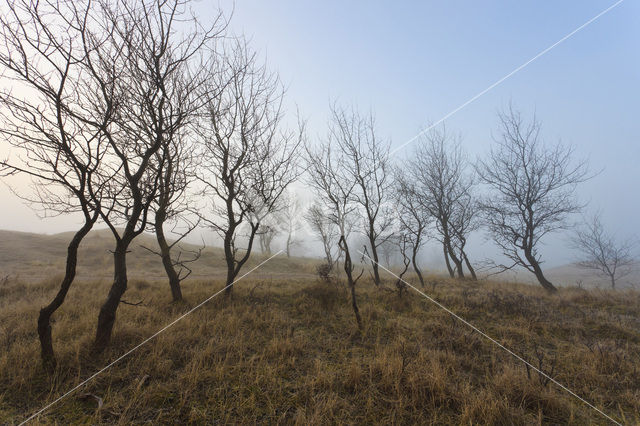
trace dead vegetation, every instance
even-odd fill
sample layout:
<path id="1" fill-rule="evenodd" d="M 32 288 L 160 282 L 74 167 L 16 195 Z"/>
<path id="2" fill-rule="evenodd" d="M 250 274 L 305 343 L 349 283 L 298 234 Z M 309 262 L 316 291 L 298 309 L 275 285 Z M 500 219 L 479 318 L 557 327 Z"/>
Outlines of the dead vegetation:
<path id="1" fill-rule="evenodd" d="M 196 423 L 256 423 L 329 424 L 340 423 L 429 424 L 607 424 L 604 418 L 410 290 L 406 298 L 378 289 L 370 281 L 360 284 L 361 332 L 355 327 L 347 289 L 310 278 L 305 281 L 249 277 L 237 286 L 234 297 L 215 299 L 46 412 L 38 421 L 47 424 L 89 423 L 98 424 L 151 422 L 155 424 Z M 429 294 L 621 422 L 632 424 L 640 420 L 640 293 L 633 291 L 589 291 L 573 288 L 550 295 L 535 287 L 511 284 L 460 282 L 427 277 L 440 283 Z M 172 304 L 164 281 L 135 280 L 127 294 L 128 301 L 145 301 L 139 306 L 121 305 L 112 346 L 102 357 L 90 357 L 95 315 L 110 281 L 81 281 L 69 294 L 69 302 L 57 312 L 54 336 L 60 349 L 56 374 L 49 378 L 36 362 L 39 348 L 34 325 L 38 309 L 57 288 L 55 278 L 37 284 L 7 278 L 0 301 L 0 423 L 13 424 L 45 405 L 223 286 L 223 277 L 214 282 L 190 280 L 183 290 L 188 304 Z"/>

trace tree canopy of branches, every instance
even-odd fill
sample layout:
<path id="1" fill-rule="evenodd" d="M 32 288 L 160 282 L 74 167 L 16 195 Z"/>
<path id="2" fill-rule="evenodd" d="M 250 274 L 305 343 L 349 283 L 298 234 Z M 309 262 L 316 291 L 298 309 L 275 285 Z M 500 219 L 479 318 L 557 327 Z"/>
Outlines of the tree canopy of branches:
<path id="1" fill-rule="evenodd" d="M 556 288 L 543 274 L 541 256 L 538 250 L 539 241 L 549 233 L 566 228 L 568 215 L 580 211 L 582 205 L 575 199 L 575 190 L 578 184 L 589 178 L 586 163 L 572 161 L 573 150 L 559 144 L 553 147 L 543 145 L 540 135 L 540 123 L 534 118 L 529 124 L 523 120 L 520 113 L 511 108 L 499 114 L 501 130 L 496 147 L 491 150 L 487 158 L 479 163 L 476 169 L 481 180 L 491 191 L 480 203 L 486 225 L 492 238 L 511 263 L 507 265 L 499 265 L 501 271 L 520 266 L 533 273 L 544 288 L 552 293 Z"/>
<path id="2" fill-rule="evenodd" d="M 350 194 L 358 208 L 364 230 L 363 234 L 367 237 L 371 251 L 374 280 L 377 286 L 381 283 L 378 265 L 379 259 L 378 249 L 388 236 L 393 222 L 393 210 L 389 204 L 391 195 L 392 179 L 391 163 L 389 157 L 389 143 L 383 141 L 377 137 L 375 130 L 375 122 L 373 116 L 363 117 L 356 111 L 349 111 L 333 106 L 332 111 L 332 124 L 330 128 L 331 136 L 335 147 L 343 158 L 341 165 L 349 179 L 355 182 L 355 186 Z"/>
<path id="3" fill-rule="evenodd" d="M 244 41 L 236 41 L 225 55 L 222 71 L 216 74 L 210 83 L 214 87 L 206 92 L 218 94 L 209 98 L 204 115 L 199 126 L 198 137 L 202 154 L 202 170 L 198 179 L 204 184 L 206 197 L 211 200 L 215 217 L 203 219 L 222 237 L 227 268 L 226 293 L 231 294 L 233 281 L 250 256 L 256 234 L 260 228 L 262 221 L 280 208 L 279 203 L 286 189 L 300 174 L 297 162 L 299 148 L 304 134 L 304 124 L 300 125 L 299 133 L 283 130 L 282 115 L 283 89 L 276 75 L 257 63 L 256 54 L 251 52 Z M 246 247 L 240 247 L 240 232 L 244 223 L 248 225 Z"/>
<path id="4" fill-rule="evenodd" d="M 575 249 L 579 250 L 582 256 L 582 260 L 578 261 L 577 265 L 584 269 L 596 271 L 610 280 L 611 288 L 615 288 L 617 281 L 631 273 L 635 265 L 635 261 L 632 253 L 636 243 L 630 239 L 623 241 L 619 241 L 612 235 L 605 230 L 601 220 L 600 215 L 597 214 L 584 223 L 583 227 L 576 230 L 572 238 L 572 244 Z"/>
<path id="5" fill-rule="evenodd" d="M 0 19 L 0 64 L 3 76 L 13 85 L 0 93 L 1 121 L 0 133 L 18 154 L 1 162 L 2 171 L 9 174 L 20 173 L 30 176 L 35 182 L 36 194 L 26 200 L 42 206 L 47 214 L 61 214 L 80 212 L 84 220 L 68 244 L 65 273 L 55 298 L 39 312 L 38 324 L 42 361 L 49 371 L 55 366 L 55 357 L 52 344 L 51 317 L 63 303 L 75 277 L 79 245 L 98 219 L 103 187 L 110 177 L 101 171 L 108 144 L 101 129 L 109 125 L 113 118 L 111 110 L 104 111 L 99 121 L 95 121 L 95 101 L 87 87 L 95 87 L 96 83 L 86 71 L 87 50 L 83 39 L 89 35 L 88 27 L 92 22 L 93 14 L 87 3 L 79 2 L 34 2 L 25 1 L 7 1 Z"/>
<path id="6" fill-rule="evenodd" d="M 412 191 L 416 201 L 435 221 L 437 237 L 442 245 L 445 262 L 451 278 L 456 271 L 460 278 L 464 278 L 463 263 L 467 257 L 464 250 L 467 236 L 473 229 L 472 223 L 474 210 L 471 206 L 471 188 L 474 182 L 467 171 L 467 162 L 458 140 L 447 133 L 445 128 L 430 130 L 417 145 L 411 157 L 405 162 L 408 173 L 414 180 Z M 475 274 L 467 258 L 467 264 L 473 277 Z M 454 263 L 455 269 L 451 266 L 450 261 Z"/>

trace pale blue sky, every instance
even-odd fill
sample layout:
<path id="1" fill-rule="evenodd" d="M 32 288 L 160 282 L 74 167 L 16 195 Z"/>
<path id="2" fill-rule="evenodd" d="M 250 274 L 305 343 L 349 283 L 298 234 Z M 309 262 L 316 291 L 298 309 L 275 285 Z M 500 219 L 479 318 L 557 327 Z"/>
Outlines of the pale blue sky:
<path id="1" fill-rule="evenodd" d="M 411 138 L 427 123 L 437 120 L 462 103 L 611 5 L 615 1 L 520 1 L 516 2 L 434 1 L 412 2 L 368 1 L 325 1 L 321 2 L 244 0 L 219 2 L 226 11 L 235 8 L 231 26 L 232 31 L 250 37 L 254 47 L 266 53 L 270 66 L 279 72 L 288 89 L 288 101 L 298 105 L 304 116 L 309 118 L 312 137 L 323 134 L 330 100 L 336 100 L 375 111 L 379 132 L 398 146 Z M 640 154 L 640 1 L 626 0 L 617 7 L 449 119 L 448 128 L 461 133 L 471 158 L 486 152 L 491 142 L 491 132 L 496 129 L 496 110 L 512 101 L 525 112 L 536 112 L 543 125 L 543 133 L 550 142 L 559 140 L 575 146 L 577 156 L 588 157 L 594 170 L 604 169 L 600 175 L 582 186 L 581 196 L 590 202 L 590 209 L 602 208 L 608 227 L 621 234 L 631 228 L 636 234 L 640 229 L 638 220 L 640 172 L 637 167 Z M 572 260 L 561 237 L 549 240 L 549 265 Z M 211 3 L 202 1 L 197 5 L 205 15 Z"/>

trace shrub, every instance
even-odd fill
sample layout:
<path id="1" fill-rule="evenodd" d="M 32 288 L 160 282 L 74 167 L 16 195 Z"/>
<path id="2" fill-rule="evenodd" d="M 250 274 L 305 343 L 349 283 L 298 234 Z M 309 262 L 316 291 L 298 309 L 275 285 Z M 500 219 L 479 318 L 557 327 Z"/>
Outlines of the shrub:
<path id="1" fill-rule="evenodd" d="M 317 265 L 316 268 L 316 272 L 319 278 L 323 281 L 327 283 L 328 283 L 332 282 L 333 278 L 333 267 L 331 264 L 327 263 L 322 263 L 324 264 Z"/>

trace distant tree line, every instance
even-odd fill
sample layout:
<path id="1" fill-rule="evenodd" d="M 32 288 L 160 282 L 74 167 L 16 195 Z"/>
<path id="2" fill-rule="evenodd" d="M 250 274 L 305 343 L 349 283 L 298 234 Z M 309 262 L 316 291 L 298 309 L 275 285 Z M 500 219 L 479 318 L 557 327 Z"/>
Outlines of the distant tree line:
<path id="1" fill-rule="evenodd" d="M 373 284 L 381 286 L 380 261 L 396 250 L 402 258 L 401 278 L 411 265 L 422 285 L 425 277 L 418 262 L 420 250 L 428 240 L 438 241 L 450 277 L 477 279 L 477 271 L 467 252 L 468 237 L 483 226 L 511 263 L 494 265 L 502 271 L 521 266 L 532 272 L 547 291 L 556 291 L 543 273 L 539 242 L 546 234 L 568 227 L 567 217 L 583 207 L 575 200 L 575 186 L 589 178 L 586 162 L 573 163 L 571 148 L 543 145 L 537 120 L 527 123 L 513 108 L 500 115 L 500 135 L 486 159 L 470 163 L 457 136 L 442 128 L 430 129 L 415 143 L 406 158 L 392 158 L 389 141 L 377 135 L 374 116 L 333 104 L 326 137 L 314 144 L 307 141 L 304 120 L 292 127 L 285 125 L 284 89 L 277 75 L 269 70 L 243 38 L 230 35 L 221 12 L 206 26 L 193 14 L 188 0 L 112 0 L 37 2 L 26 0 L 6 0 L 0 19 L 0 62 L 3 77 L 12 84 L 0 92 L 1 135 L 12 148 L 10 156 L 0 162 L 3 175 L 23 174 L 32 177 L 37 191 L 25 199 L 55 214 L 79 213 L 84 220 L 68 244 L 65 273 L 55 298 L 39 312 L 38 327 L 43 364 L 51 371 L 55 366 L 51 320 L 75 280 L 79 244 L 98 222 L 107 226 L 114 236 L 112 285 L 99 311 L 93 349 L 98 355 L 109 345 L 118 308 L 127 289 L 127 258 L 132 242 L 144 231 L 155 233 L 159 249 L 148 248 L 162 259 L 173 301 L 182 301 L 181 281 L 191 272 L 187 264 L 200 256 L 195 251 L 190 259 L 175 253 L 178 243 L 199 225 L 205 225 L 221 236 L 226 266 L 226 293 L 231 295 L 235 279 L 252 254 L 254 244 L 269 254 L 274 236 L 283 232 L 288 257 L 299 243 L 303 217 L 322 245 L 328 269 L 344 271 L 357 324 L 362 327 L 355 287 L 366 271 L 362 263 L 370 263 Z M 629 262 L 625 248 L 600 256 L 598 244 L 612 245 L 595 222 L 589 232 L 580 234 L 576 241 L 590 255 L 589 265 L 610 274 L 612 281 Z M 306 209 L 288 188 L 301 179 L 314 191 L 315 202 Z M 361 247 L 353 246 L 352 233 L 363 235 L 367 242 Z M 167 232 L 179 235 L 170 243 Z M 396 284 L 402 293 L 401 279 Z"/>

